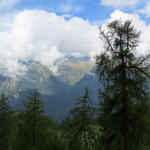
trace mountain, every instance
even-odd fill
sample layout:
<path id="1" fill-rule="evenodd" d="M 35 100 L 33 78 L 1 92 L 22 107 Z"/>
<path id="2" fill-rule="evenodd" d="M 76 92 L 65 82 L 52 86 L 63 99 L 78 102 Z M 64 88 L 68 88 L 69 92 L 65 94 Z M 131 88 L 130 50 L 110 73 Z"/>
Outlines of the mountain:
<path id="1" fill-rule="evenodd" d="M 98 103 L 98 96 L 99 90 L 101 87 L 100 83 L 99 82 L 98 78 L 96 74 L 96 69 L 94 66 L 91 71 L 87 72 L 82 79 L 73 86 L 73 91 L 76 91 L 76 95 L 82 96 L 83 95 L 85 91 L 84 90 L 86 86 L 87 86 L 89 90 L 89 94 L 91 95 L 91 101 L 92 101 L 94 105 Z"/>
<path id="2" fill-rule="evenodd" d="M 58 77 L 58 78 L 61 82 L 66 83 L 70 85 L 73 85 L 82 79 L 87 72 L 89 72 L 89 70 L 91 70 L 94 65 L 88 61 L 78 61 L 76 62 L 68 61 L 66 62 L 60 66 L 58 70 L 59 70 L 59 74 L 60 74 Z"/>
<path id="3" fill-rule="evenodd" d="M 3 91 L 7 93 L 10 97 L 12 105 L 15 109 L 22 109 L 23 107 L 23 102 L 26 98 L 29 93 L 30 90 L 36 87 L 38 88 L 41 94 L 42 100 L 44 101 L 46 109 L 46 113 L 49 115 L 53 116 L 53 118 L 57 121 L 61 121 L 67 115 L 68 115 L 70 109 L 74 106 L 75 102 L 75 99 L 83 95 L 85 86 L 87 86 L 89 89 L 91 95 L 91 99 L 93 103 L 93 105 L 97 104 L 98 100 L 98 90 L 100 86 L 98 79 L 95 73 L 95 69 L 94 65 L 90 62 L 88 58 L 81 59 L 77 59 L 72 57 L 58 67 L 58 71 L 57 74 L 53 74 L 53 72 L 47 67 L 39 63 L 33 63 L 27 64 L 28 70 L 25 75 L 16 79 L 8 78 L 9 77 L 0 76 L 0 85 L 1 83 L 0 89 L 1 93 Z"/>

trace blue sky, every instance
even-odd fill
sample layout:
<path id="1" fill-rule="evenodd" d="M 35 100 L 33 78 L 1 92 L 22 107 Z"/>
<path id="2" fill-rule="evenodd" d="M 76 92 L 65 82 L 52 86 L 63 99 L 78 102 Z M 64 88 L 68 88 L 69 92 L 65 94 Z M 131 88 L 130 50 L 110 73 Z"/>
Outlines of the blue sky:
<path id="1" fill-rule="evenodd" d="M 0 74 L 11 77 L 16 77 L 22 75 L 24 75 L 27 70 L 26 65 L 19 63 L 22 61 L 27 62 L 31 60 L 37 61 L 46 66 L 55 73 L 57 73 L 58 66 L 70 56 L 79 57 L 89 56 L 91 62 L 94 62 L 94 56 L 104 50 L 103 41 L 100 40 L 98 27 L 104 25 L 108 20 L 121 19 L 123 20 L 130 19 L 138 31 L 142 31 L 141 34 L 139 46 L 137 48 L 138 54 L 150 53 L 150 0 L 0 0 Z"/>
<path id="2" fill-rule="evenodd" d="M 117 9 L 121 10 L 121 11 L 129 13 L 138 12 L 141 18 L 147 22 L 150 22 L 150 9 L 148 10 L 145 9 L 149 4 L 149 0 L 0 0 L 0 13 L 9 13 L 13 11 L 19 11 L 27 9 L 34 10 L 32 9 L 40 10 L 44 10 L 48 12 L 54 12 L 59 15 L 67 14 L 80 17 L 84 19 L 88 19 L 91 23 L 94 22 L 102 22 L 107 19 L 114 10 Z M 137 11 L 141 11 L 140 13 Z M 143 9 L 143 13 L 141 13 L 142 11 Z M 144 13 L 144 8 L 145 10 L 145 12 Z M 5 5 L 4 2 L 2 2 L 5 1 Z"/>

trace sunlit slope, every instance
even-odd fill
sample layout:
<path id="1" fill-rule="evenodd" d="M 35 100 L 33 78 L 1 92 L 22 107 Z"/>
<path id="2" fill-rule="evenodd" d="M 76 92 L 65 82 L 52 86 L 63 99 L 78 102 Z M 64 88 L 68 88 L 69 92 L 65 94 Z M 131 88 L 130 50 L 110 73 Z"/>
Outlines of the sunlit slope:
<path id="1" fill-rule="evenodd" d="M 59 80 L 65 83 L 67 83 L 71 85 L 73 85 L 82 79 L 87 72 L 88 72 L 93 68 L 94 64 L 88 61 L 81 61 L 79 62 L 75 62 L 77 63 L 71 62 L 67 62 L 60 66 L 59 69 L 59 73 L 60 75 L 58 77 Z"/>

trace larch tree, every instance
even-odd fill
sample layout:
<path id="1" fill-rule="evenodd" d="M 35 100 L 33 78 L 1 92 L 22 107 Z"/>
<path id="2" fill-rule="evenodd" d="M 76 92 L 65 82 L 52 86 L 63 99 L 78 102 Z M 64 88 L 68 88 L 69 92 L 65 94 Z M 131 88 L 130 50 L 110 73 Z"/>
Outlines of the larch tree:
<path id="1" fill-rule="evenodd" d="M 115 20 L 106 24 L 105 28 L 100 28 L 100 33 L 101 37 L 104 41 L 105 45 L 105 51 L 98 55 L 96 57 L 97 73 L 100 81 L 103 87 L 100 91 L 99 121 L 103 129 L 103 133 L 101 139 L 102 149 L 107 150 L 134 150 L 139 148 L 141 143 L 140 141 L 143 137 L 147 130 L 145 119 L 148 115 L 149 111 L 148 104 L 149 106 L 149 90 L 148 86 L 149 76 L 149 70 L 150 66 L 149 55 L 137 56 L 136 52 L 139 40 L 140 32 L 137 32 L 135 28 L 130 20 L 123 21 L 119 20 Z"/>

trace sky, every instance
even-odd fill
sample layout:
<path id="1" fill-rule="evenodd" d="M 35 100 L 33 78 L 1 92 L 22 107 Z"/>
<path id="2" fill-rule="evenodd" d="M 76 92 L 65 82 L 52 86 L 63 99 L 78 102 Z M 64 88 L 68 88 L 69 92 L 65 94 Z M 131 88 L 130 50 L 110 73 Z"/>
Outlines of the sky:
<path id="1" fill-rule="evenodd" d="M 104 25 L 108 20 L 121 19 L 123 20 L 130 19 L 138 31 L 142 31 L 138 48 L 137 47 L 138 54 L 145 54 L 150 52 L 150 0 L 0 0 L 0 74 L 14 78 L 24 75 L 28 69 L 23 62 L 27 62 L 31 60 L 40 62 L 40 63 L 49 67 L 56 74 L 59 64 L 66 60 L 67 56 L 82 57 L 89 56 L 93 62 L 95 55 L 103 51 L 103 41 L 100 40 L 99 35 L 99 27 Z"/>

